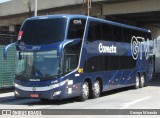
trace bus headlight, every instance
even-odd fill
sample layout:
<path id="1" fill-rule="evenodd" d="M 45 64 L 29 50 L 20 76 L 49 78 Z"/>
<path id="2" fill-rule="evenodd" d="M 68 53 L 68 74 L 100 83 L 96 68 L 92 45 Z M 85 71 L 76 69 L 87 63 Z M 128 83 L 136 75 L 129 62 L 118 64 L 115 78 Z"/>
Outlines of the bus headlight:
<path id="1" fill-rule="evenodd" d="M 53 93 L 53 96 L 59 95 L 61 92 L 62 91 L 57 91 Z"/>

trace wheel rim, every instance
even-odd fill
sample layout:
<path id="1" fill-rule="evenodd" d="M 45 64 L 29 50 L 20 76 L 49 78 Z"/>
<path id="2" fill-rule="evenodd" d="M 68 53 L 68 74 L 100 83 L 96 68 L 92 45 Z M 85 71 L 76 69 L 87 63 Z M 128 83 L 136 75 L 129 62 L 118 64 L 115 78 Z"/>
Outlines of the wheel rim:
<path id="1" fill-rule="evenodd" d="M 94 84 L 94 91 L 95 95 L 99 95 L 100 91 L 100 86 L 99 81 L 96 81 Z"/>
<path id="2" fill-rule="evenodd" d="M 139 78 L 140 77 L 136 76 L 136 86 L 139 87 Z"/>
<path id="3" fill-rule="evenodd" d="M 144 86 L 145 80 L 144 76 L 141 76 L 141 85 Z"/>
<path id="4" fill-rule="evenodd" d="M 89 94 L 89 87 L 87 82 L 85 82 L 82 87 L 83 91 L 82 89 L 83 95 L 84 96 L 82 97 L 87 98 Z"/>

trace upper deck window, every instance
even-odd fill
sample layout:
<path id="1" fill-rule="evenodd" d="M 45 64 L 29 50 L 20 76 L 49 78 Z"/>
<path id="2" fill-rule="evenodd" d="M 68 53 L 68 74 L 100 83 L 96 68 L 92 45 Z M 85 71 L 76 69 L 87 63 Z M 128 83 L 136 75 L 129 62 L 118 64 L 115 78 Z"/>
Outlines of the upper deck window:
<path id="1" fill-rule="evenodd" d="M 21 38 L 22 39 L 18 41 L 18 43 L 22 42 L 26 45 L 41 45 L 55 43 L 63 41 L 65 36 L 65 32 L 66 28 L 67 20 L 66 18 L 57 18 L 53 19 L 47 19 L 31 20 L 27 20 L 22 27 L 21 32 L 22 30 L 23 34 Z"/>
<path id="2" fill-rule="evenodd" d="M 71 20 L 70 21 L 69 26 L 67 39 L 84 38 L 83 37 L 85 27 L 86 21 L 85 19 L 73 19 Z"/>
<path id="3" fill-rule="evenodd" d="M 88 41 L 91 42 L 99 40 L 101 40 L 101 23 L 93 21 L 91 21 L 89 25 L 88 36 Z"/>

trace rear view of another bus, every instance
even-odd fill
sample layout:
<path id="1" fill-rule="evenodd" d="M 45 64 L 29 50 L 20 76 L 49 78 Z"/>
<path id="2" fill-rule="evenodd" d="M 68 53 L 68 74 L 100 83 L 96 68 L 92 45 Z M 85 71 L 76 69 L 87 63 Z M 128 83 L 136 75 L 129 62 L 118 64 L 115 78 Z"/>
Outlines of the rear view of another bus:
<path id="1" fill-rule="evenodd" d="M 156 78 L 160 78 L 160 53 L 157 52 L 160 52 L 160 37 L 159 35 L 155 41 L 155 47 L 154 48 L 155 52 L 154 65 L 155 65 L 154 68 L 154 73 Z"/>

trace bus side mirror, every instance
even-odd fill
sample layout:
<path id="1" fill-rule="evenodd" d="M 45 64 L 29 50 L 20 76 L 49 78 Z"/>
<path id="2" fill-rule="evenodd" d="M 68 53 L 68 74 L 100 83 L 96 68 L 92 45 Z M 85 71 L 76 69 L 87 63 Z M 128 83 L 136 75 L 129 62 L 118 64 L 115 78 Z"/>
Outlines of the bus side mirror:
<path id="1" fill-rule="evenodd" d="M 12 43 L 8 45 L 3 49 L 3 56 L 4 60 L 7 60 L 7 53 L 9 48 L 13 46 L 15 46 L 16 43 Z"/>
<path id="2" fill-rule="evenodd" d="M 19 52 L 19 56 L 18 60 L 21 60 L 22 58 L 21 52 Z"/>

